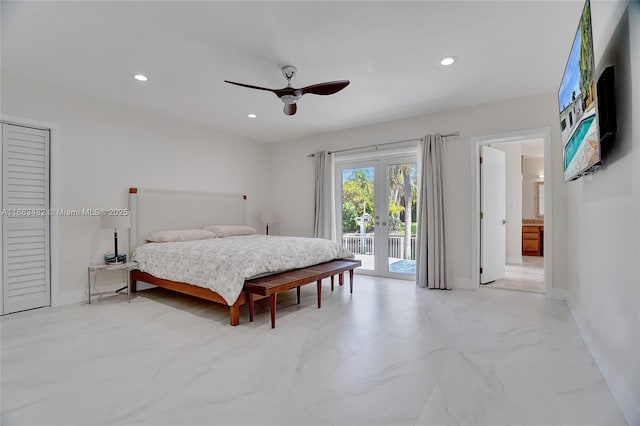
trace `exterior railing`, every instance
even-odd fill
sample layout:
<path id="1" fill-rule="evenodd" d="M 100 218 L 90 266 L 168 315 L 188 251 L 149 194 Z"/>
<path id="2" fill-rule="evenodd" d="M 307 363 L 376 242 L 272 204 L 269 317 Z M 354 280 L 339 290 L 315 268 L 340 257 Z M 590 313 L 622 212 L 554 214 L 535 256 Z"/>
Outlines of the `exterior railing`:
<path id="1" fill-rule="evenodd" d="M 356 234 L 344 234 L 342 238 L 342 243 L 344 248 L 355 254 L 371 255 L 375 255 L 374 235 L 370 234 L 366 234 L 363 236 Z M 402 259 L 404 258 L 405 236 L 403 235 L 389 235 L 389 257 Z M 416 236 L 412 235 L 410 239 L 411 249 L 411 254 L 409 260 L 415 260 L 416 248 Z"/>

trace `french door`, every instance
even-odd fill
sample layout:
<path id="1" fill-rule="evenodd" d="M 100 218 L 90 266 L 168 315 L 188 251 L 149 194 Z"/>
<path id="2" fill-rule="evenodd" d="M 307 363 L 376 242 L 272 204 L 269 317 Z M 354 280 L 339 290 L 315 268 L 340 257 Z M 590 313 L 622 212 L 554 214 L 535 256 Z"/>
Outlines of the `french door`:
<path id="1" fill-rule="evenodd" d="M 416 225 L 417 167 L 415 155 L 406 156 L 363 160 L 336 161 L 336 213 L 337 235 L 343 246 L 363 262 L 358 271 L 367 274 L 408 279 L 415 279 L 416 239 L 418 230 Z"/>

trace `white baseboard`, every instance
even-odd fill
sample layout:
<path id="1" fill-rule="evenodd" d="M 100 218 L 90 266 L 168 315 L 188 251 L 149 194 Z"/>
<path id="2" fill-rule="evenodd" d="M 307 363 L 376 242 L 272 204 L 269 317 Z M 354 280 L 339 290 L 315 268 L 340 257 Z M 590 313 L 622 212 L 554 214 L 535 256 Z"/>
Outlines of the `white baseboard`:
<path id="1" fill-rule="evenodd" d="M 640 403 L 610 362 L 594 343 L 592 338 L 582 319 L 570 297 L 567 297 L 567 303 L 571 313 L 578 326 L 581 336 L 602 374 L 622 412 L 629 426 L 640 425 Z"/>
<path id="2" fill-rule="evenodd" d="M 87 302 L 88 298 L 88 288 L 84 288 L 65 292 L 60 294 L 58 301 L 59 302 L 57 306 L 60 306 Z M 107 285 L 102 285 L 98 288 L 100 292 L 105 291 L 114 291 L 119 289 L 126 285 L 124 282 L 119 283 L 114 283 Z"/>
<path id="3" fill-rule="evenodd" d="M 78 290 L 68 291 L 60 294 L 58 300 L 57 306 L 61 306 L 79 303 L 87 301 L 87 289 L 76 289 Z"/>
<path id="4" fill-rule="evenodd" d="M 453 288 L 459 289 L 463 289 L 474 290 L 478 288 L 478 286 L 473 286 L 472 281 L 471 279 L 467 278 L 453 277 L 452 282 L 453 284 Z"/>
<path id="5" fill-rule="evenodd" d="M 551 290 L 546 293 L 546 297 L 550 299 L 557 300 L 567 300 L 568 298 L 568 294 L 566 289 L 558 288 L 552 288 Z"/>

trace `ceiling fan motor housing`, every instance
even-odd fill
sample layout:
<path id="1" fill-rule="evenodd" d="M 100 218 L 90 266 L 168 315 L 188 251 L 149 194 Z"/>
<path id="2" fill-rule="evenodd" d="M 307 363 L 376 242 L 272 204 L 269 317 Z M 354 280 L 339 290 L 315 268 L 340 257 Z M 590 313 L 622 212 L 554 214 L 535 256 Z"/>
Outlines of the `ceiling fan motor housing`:
<path id="1" fill-rule="evenodd" d="M 280 98 L 284 104 L 293 104 L 297 102 L 298 98 L 297 96 L 293 95 L 284 95 Z"/>

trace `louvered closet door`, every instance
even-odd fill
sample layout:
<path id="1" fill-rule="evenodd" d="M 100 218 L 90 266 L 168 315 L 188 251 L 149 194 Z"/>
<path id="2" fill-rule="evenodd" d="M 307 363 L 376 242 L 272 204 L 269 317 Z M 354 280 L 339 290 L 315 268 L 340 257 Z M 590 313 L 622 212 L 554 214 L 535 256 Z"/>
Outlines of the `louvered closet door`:
<path id="1" fill-rule="evenodd" d="M 50 305 L 50 257 L 49 234 L 49 131 L 6 124 L 2 124 L 2 240 L 3 314 Z"/>

